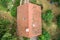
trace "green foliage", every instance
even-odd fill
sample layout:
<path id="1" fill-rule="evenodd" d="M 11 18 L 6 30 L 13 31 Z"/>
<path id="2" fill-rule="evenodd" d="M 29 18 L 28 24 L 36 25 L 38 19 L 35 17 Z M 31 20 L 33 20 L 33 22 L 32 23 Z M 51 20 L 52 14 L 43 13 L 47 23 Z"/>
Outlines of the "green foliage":
<path id="1" fill-rule="evenodd" d="M 13 5 L 14 4 L 12 0 L 7 0 L 8 6 L 7 4 L 7 9 L 10 11 L 12 9 Z"/>
<path id="2" fill-rule="evenodd" d="M 1 40 L 17 40 L 17 38 L 13 37 L 10 33 L 6 33 L 2 38 Z"/>
<path id="3" fill-rule="evenodd" d="M 57 20 L 57 24 L 59 29 L 60 27 L 60 14 L 59 15 L 58 14 L 56 18 Z"/>
<path id="4" fill-rule="evenodd" d="M 0 9 L 8 11 L 10 11 L 12 16 L 15 17 L 17 16 L 17 6 L 21 5 L 20 4 L 20 0 L 15 0 L 14 2 L 11 0 L 0 0 Z"/>
<path id="5" fill-rule="evenodd" d="M 6 8 L 7 8 L 7 1 L 5 0 L 0 0 L 0 5 L 1 5 Z"/>
<path id="6" fill-rule="evenodd" d="M 0 5 L 0 10 L 7 11 L 7 8 L 4 8 L 4 7 Z"/>
<path id="7" fill-rule="evenodd" d="M 13 0 L 6 0 L 8 3 L 12 1 Z"/>
<path id="8" fill-rule="evenodd" d="M 60 0 L 51 0 L 52 2 L 56 2 L 60 8 Z"/>
<path id="9" fill-rule="evenodd" d="M 14 5 L 11 10 L 11 14 L 13 17 L 17 17 L 17 8 L 20 4 L 20 0 L 16 0 L 14 4 Z"/>
<path id="10" fill-rule="evenodd" d="M 9 33 L 5 33 L 2 38 L 1 40 L 11 40 L 11 34 Z"/>
<path id="11" fill-rule="evenodd" d="M 10 24 L 9 20 L 5 20 L 2 18 L 0 18 L 0 40 L 4 34 L 5 34 L 8 29 L 9 31 L 9 26 L 8 25 Z"/>
<path id="12" fill-rule="evenodd" d="M 36 4 L 36 0 L 30 0 L 30 2 Z"/>
<path id="13" fill-rule="evenodd" d="M 58 5 L 60 8 L 60 0 L 58 1 Z"/>
<path id="14" fill-rule="evenodd" d="M 59 2 L 60 0 L 50 0 L 53 2 Z"/>
<path id="15" fill-rule="evenodd" d="M 13 17 L 17 17 L 17 9 L 14 5 L 14 8 L 13 6 L 11 10 L 11 14 Z"/>
<path id="16" fill-rule="evenodd" d="M 23 36 L 24 40 L 29 40 L 29 38 L 24 37 Z"/>
<path id="17" fill-rule="evenodd" d="M 42 33 L 43 31 L 42 36 L 41 34 L 38 38 L 38 40 L 50 40 L 50 36 L 51 37 L 49 33 L 47 31 L 43 29 Z"/>
<path id="18" fill-rule="evenodd" d="M 0 0 L 0 10 L 2 10 L 6 11 L 7 9 L 7 1 L 5 0 Z"/>
<path id="19" fill-rule="evenodd" d="M 57 31 L 58 29 L 57 33 L 58 32 L 57 36 L 57 40 L 60 40 L 60 14 L 58 15 L 57 16 Z"/>
<path id="20" fill-rule="evenodd" d="M 1 17 L 0 20 L 0 40 L 17 40 L 17 36 L 15 35 L 16 31 L 16 30 L 15 26 L 16 28 L 15 24 L 16 25 L 14 22 L 12 23 L 7 19 L 5 19 Z"/>
<path id="21" fill-rule="evenodd" d="M 47 10 L 46 12 L 42 14 L 42 19 L 48 24 L 50 24 L 52 21 L 54 17 L 54 16 L 51 10 Z"/>
<path id="22" fill-rule="evenodd" d="M 4 6 L 2 7 L 7 8 L 10 2 L 11 4 L 12 0 L 0 0 L 0 6 Z"/>
<path id="23" fill-rule="evenodd" d="M 16 6 L 16 7 L 20 5 L 20 0 L 15 0 L 14 6 Z"/>
<path id="24" fill-rule="evenodd" d="M 57 40 L 60 40 L 60 33 L 58 33 L 57 37 L 58 35 Z"/>

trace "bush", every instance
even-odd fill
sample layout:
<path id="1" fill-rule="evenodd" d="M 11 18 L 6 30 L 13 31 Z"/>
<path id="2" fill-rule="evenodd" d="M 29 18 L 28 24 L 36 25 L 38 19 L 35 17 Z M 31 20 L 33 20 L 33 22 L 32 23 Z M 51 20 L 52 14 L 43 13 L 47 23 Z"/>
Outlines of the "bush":
<path id="1" fill-rule="evenodd" d="M 0 40 L 1 40 L 2 36 L 9 30 L 9 24 L 10 24 L 9 20 L 6 20 L 2 18 L 0 18 Z"/>
<path id="2" fill-rule="evenodd" d="M 7 8 L 7 1 L 5 0 L 0 0 L 0 5 L 1 5 L 6 8 Z"/>
<path id="3" fill-rule="evenodd" d="M 57 40 L 60 40 L 60 14 L 58 15 L 57 15 L 56 19 L 57 23 L 57 27 L 58 31 L 56 32 L 58 32 L 57 36 Z"/>
<path id="4" fill-rule="evenodd" d="M 49 33 L 45 30 L 43 28 L 43 31 L 41 32 L 43 32 L 41 36 L 38 37 L 38 40 L 50 40 L 50 38 L 51 38 Z"/>
<path id="5" fill-rule="evenodd" d="M 15 34 L 16 33 L 15 23 L 14 22 L 12 23 L 7 19 L 2 18 L 2 17 L 0 18 L 0 40 L 17 40 L 17 36 Z M 12 25 L 11 24 L 12 24 Z M 14 24 L 14 25 L 13 25 Z"/>
<path id="6" fill-rule="evenodd" d="M 14 17 L 17 17 L 17 7 L 12 7 L 11 11 L 11 15 Z"/>
<path id="7" fill-rule="evenodd" d="M 58 5 L 59 8 L 60 6 L 60 0 L 52 0 L 50 1 L 55 3 L 55 1 Z"/>
<path id="8" fill-rule="evenodd" d="M 30 0 L 30 2 L 36 4 L 36 0 Z"/>
<path id="9" fill-rule="evenodd" d="M 57 20 L 57 24 L 59 29 L 60 27 L 60 14 L 59 15 L 58 14 L 56 18 Z"/>
<path id="10" fill-rule="evenodd" d="M 42 18 L 49 26 L 52 21 L 54 17 L 53 12 L 52 14 L 52 10 L 48 10 L 44 13 L 42 13 Z"/>
<path id="11" fill-rule="evenodd" d="M 14 6 L 12 7 L 11 11 L 10 11 L 12 16 L 15 17 L 17 17 L 17 8 L 20 4 L 20 0 L 15 0 Z"/>

